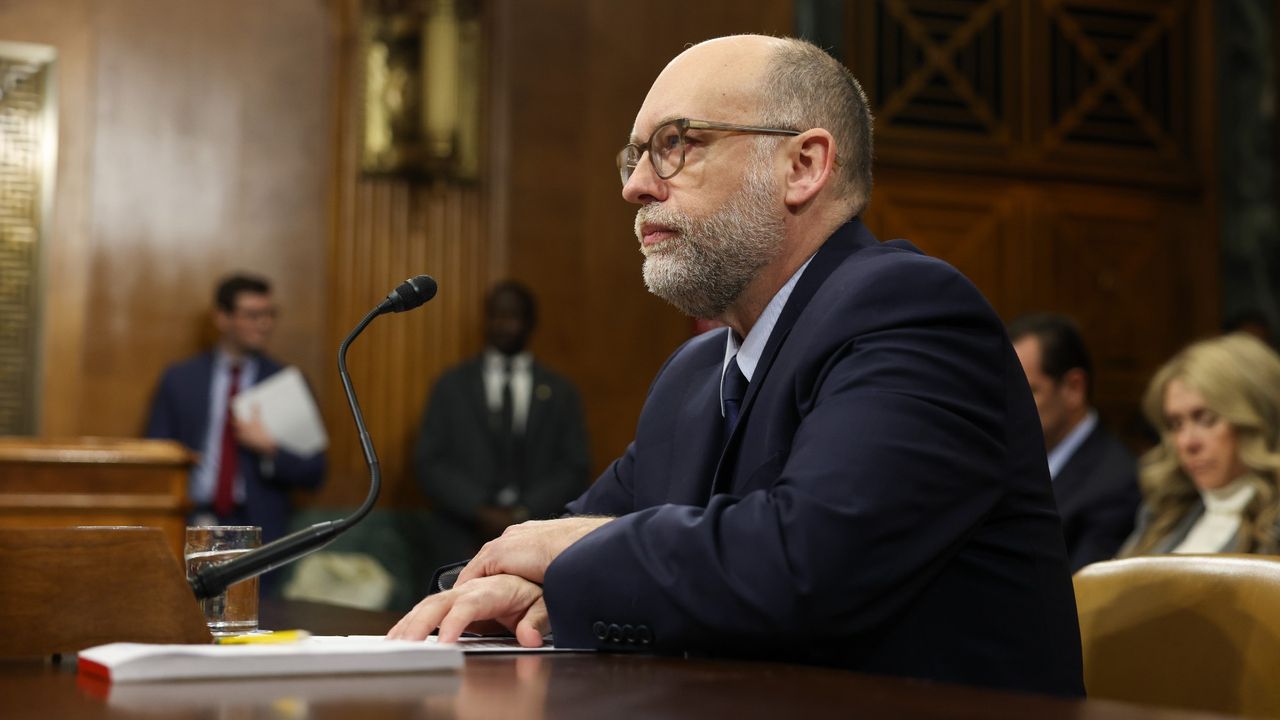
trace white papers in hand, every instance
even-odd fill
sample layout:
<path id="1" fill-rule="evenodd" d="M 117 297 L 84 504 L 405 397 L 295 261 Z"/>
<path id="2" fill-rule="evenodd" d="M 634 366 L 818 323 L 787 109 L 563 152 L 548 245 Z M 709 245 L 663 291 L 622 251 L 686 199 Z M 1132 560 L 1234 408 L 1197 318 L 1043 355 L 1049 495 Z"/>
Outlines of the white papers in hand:
<path id="1" fill-rule="evenodd" d="M 261 420 L 272 437 L 283 449 L 300 456 L 309 457 L 325 449 L 328 439 L 320 413 L 301 373 L 296 367 L 291 366 L 238 393 L 233 401 L 233 410 L 237 419 L 243 421 L 251 420 L 256 410 L 261 413 Z"/>

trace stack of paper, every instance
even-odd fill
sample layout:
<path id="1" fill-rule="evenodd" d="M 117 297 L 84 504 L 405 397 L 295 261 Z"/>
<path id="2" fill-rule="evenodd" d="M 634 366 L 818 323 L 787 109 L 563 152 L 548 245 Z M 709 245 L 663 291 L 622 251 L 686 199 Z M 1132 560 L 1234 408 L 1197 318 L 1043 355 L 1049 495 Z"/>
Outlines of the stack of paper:
<path id="1" fill-rule="evenodd" d="M 457 646 L 368 638 L 340 638 L 313 637 L 294 643 L 227 645 L 204 645 L 113 643 L 86 649 L 78 654 L 79 672 L 118 683 L 153 680 L 331 674 L 411 672 L 459 669 L 463 663 L 463 653 Z"/>

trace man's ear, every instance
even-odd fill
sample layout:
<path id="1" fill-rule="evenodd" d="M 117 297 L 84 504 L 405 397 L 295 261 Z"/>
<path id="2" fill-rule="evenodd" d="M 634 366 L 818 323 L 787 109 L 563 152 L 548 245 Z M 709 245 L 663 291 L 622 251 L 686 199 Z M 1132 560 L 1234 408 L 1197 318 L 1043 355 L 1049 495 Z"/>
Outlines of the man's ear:
<path id="1" fill-rule="evenodd" d="M 213 323 L 215 328 L 220 336 L 225 335 L 229 330 L 231 323 L 231 316 L 220 308 L 216 308 L 213 312 Z"/>
<path id="2" fill-rule="evenodd" d="M 829 132 L 821 128 L 814 128 L 790 139 L 788 144 L 789 148 L 785 201 L 788 206 L 797 207 L 805 204 L 812 200 L 832 179 L 836 154 L 834 138 Z"/>
<path id="3" fill-rule="evenodd" d="M 1070 394 L 1071 398 L 1082 406 L 1088 405 L 1088 389 L 1087 391 L 1088 380 L 1087 375 L 1082 368 L 1073 368 L 1065 373 L 1062 377 L 1061 384 L 1066 391 Z"/>

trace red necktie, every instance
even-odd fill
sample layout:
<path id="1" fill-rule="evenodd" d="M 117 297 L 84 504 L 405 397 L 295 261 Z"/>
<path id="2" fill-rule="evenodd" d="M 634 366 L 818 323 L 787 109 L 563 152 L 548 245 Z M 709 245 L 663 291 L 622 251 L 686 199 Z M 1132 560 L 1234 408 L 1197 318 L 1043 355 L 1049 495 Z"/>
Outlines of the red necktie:
<path id="1" fill-rule="evenodd" d="M 213 507 L 215 513 L 221 520 L 230 516 L 235 507 L 234 494 L 234 484 L 238 463 L 238 445 L 236 441 L 232 405 L 238 391 L 240 372 L 240 365 L 231 365 L 230 376 L 224 419 L 217 479 Z"/>

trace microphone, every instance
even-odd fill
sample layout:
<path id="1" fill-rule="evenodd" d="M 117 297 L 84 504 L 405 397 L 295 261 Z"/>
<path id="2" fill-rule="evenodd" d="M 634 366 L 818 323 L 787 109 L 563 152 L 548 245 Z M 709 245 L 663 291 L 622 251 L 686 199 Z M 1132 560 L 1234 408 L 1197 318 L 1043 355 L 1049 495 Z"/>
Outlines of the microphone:
<path id="1" fill-rule="evenodd" d="M 365 517 L 375 505 L 380 491 L 381 477 L 380 466 L 346 367 L 346 353 L 353 340 L 378 316 L 390 312 L 402 312 L 416 308 L 434 297 L 438 288 L 436 281 L 427 275 L 418 275 L 397 286 L 379 305 L 366 314 L 340 345 L 338 356 L 339 373 L 357 429 L 362 450 L 371 475 L 369 494 L 362 505 L 350 516 L 337 520 L 317 523 L 221 564 L 206 566 L 188 580 L 197 599 L 205 599 L 219 595 L 230 585 L 275 569 L 323 547 Z"/>
<path id="2" fill-rule="evenodd" d="M 416 308 L 435 297 L 438 287 L 436 281 L 428 275 L 419 275 L 405 281 L 390 292 L 387 297 L 378 307 L 384 312 L 402 312 Z"/>

